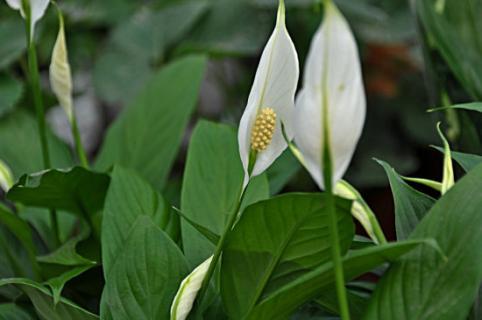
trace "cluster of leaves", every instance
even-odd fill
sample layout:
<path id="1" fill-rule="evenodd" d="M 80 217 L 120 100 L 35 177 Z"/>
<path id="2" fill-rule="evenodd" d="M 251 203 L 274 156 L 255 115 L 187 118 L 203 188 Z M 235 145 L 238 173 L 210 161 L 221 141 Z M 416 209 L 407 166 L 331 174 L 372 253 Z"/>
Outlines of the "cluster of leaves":
<path id="1" fill-rule="evenodd" d="M 96 61 L 94 81 L 98 95 L 107 102 L 130 101 L 108 130 L 92 170 L 72 166 L 73 160 L 67 147 L 53 135 L 49 136 L 52 159 L 56 169 L 41 172 L 41 153 L 35 123 L 28 110 L 14 107 L 22 95 L 22 83 L 6 71 L 0 78 L 0 107 L 0 158 L 6 161 L 18 179 L 0 210 L 0 319 L 168 319 L 172 301 L 181 282 L 193 268 L 210 256 L 224 228 L 226 217 L 235 207 L 243 177 L 235 130 L 228 125 L 204 121 L 197 121 L 190 140 L 182 182 L 175 184 L 169 178 L 190 119 L 195 110 L 207 62 L 206 55 L 191 55 L 195 51 L 216 55 L 231 54 L 252 55 L 264 43 L 263 26 L 270 26 L 258 7 L 272 7 L 273 1 L 199 1 L 189 2 L 161 1 L 150 4 L 157 10 L 140 9 L 129 19 L 129 15 L 136 6 L 130 1 L 66 1 L 65 9 L 75 19 L 98 28 L 101 24 L 114 25 L 105 49 Z M 482 277 L 481 225 L 482 156 L 452 151 L 452 156 L 467 173 L 438 200 L 413 188 L 386 163 L 381 162 L 388 176 L 394 197 L 398 242 L 376 245 L 357 236 L 350 213 L 352 201 L 337 199 L 338 226 L 351 312 L 354 319 L 466 319 L 473 305 L 473 318 L 481 315 L 475 302 Z M 215 285 L 211 287 L 205 304 L 197 306 L 197 316 L 209 319 L 272 319 L 293 317 L 307 319 L 338 313 L 333 266 L 328 253 L 330 246 L 325 195 L 316 193 L 291 193 L 275 196 L 298 170 L 287 153 L 268 173 L 256 178 L 250 185 L 241 207 L 241 218 L 227 240 Z M 480 53 L 478 21 L 470 12 L 480 12 L 480 1 L 462 1 L 467 11 L 449 9 L 461 1 L 447 1 L 441 10 L 433 0 L 419 0 L 415 6 L 427 44 L 427 54 L 440 55 L 462 90 L 476 102 L 482 96 L 478 57 Z M 454 144 L 474 149 L 479 138 L 476 129 L 468 141 L 463 134 L 475 127 L 465 113 L 482 111 L 481 104 L 475 103 L 452 106 L 448 114 L 451 125 L 455 112 L 460 134 L 454 136 Z M 24 45 L 23 33 L 0 49 L 0 67 L 10 66 L 21 55 Z M 342 8 L 370 18 L 374 13 L 366 2 L 339 1 Z M 12 19 L 1 23 L 0 34 L 13 34 L 22 28 L 19 21 Z M 47 208 L 59 212 L 60 240 L 53 234 Z M 380 276 L 378 286 L 358 278 L 368 272 Z M 252 24 L 251 36 L 235 37 L 244 24 Z M 312 1 L 295 1 L 301 12 L 312 5 Z M 451 89 L 444 83 L 438 83 L 438 95 Z M 247 17 L 253 22 L 233 23 L 235 17 Z M 200 18 L 201 22 L 189 36 L 184 36 Z M 86 58 L 80 50 L 74 50 L 79 62 Z M 80 33 L 78 43 L 92 41 Z M 168 30 L 158 34 L 147 30 Z M 434 76 L 443 79 L 434 67 Z M 367 25 L 364 32 L 373 35 Z"/>

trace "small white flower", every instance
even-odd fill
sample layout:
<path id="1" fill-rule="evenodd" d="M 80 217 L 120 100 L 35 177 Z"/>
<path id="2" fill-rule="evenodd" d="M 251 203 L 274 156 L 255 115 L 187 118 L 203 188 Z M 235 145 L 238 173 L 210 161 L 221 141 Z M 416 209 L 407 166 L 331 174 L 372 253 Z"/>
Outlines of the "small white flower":
<path id="1" fill-rule="evenodd" d="M 171 306 L 170 315 L 170 320 L 182 320 L 186 319 L 193 306 L 193 304 L 200 289 L 205 276 L 208 270 L 213 257 L 212 256 L 206 260 L 192 271 L 182 282 L 175 297 Z"/>
<path id="2" fill-rule="evenodd" d="M 285 3 L 281 0 L 279 6 L 276 26 L 262 54 L 244 114 L 241 119 L 238 132 L 239 150 L 245 173 L 244 185 L 248 184 L 249 178 L 263 173 L 286 148 L 287 144 L 283 137 L 281 123 L 284 123 L 288 137 L 292 140 L 293 132 L 290 121 L 294 107 L 294 96 L 296 91 L 299 75 L 299 65 L 296 50 L 286 28 L 285 19 Z M 249 172 L 250 162 L 250 155 L 256 155 L 251 160 L 252 172 Z"/>
<path id="3" fill-rule="evenodd" d="M 303 87 L 297 98 L 294 119 L 295 141 L 303 156 L 306 167 L 320 188 L 324 190 L 322 159 L 322 155 L 324 147 L 324 131 L 328 129 L 333 169 L 333 185 L 342 178 L 350 162 L 364 125 L 366 110 L 366 101 L 357 46 L 353 35 L 346 20 L 331 1 L 327 1 L 324 19 L 312 42 L 305 67 Z M 329 117 L 328 122 L 329 128 L 324 127 L 324 117 Z"/>
<path id="4" fill-rule="evenodd" d="M 70 66 L 68 60 L 67 48 L 66 44 L 63 18 L 59 12 L 59 21 L 60 25 L 57 39 L 54 46 L 50 68 L 50 81 L 52 89 L 58 99 L 60 104 L 66 113 L 71 124 L 74 120 L 73 115 L 72 88 L 72 79 Z"/>
<path id="5" fill-rule="evenodd" d="M 13 174 L 12 173 L 9 167 L 8 167 L 6 163 L 1 160 L 0 161 L 0 189 L 2 189 L 6 192 L 13 186 L 14 182 Z"/>
<path id="6" fill-rule="evenodd" d="M 43 16 L 49 4 L 50 0 L 25 0 L 30 3 L 31 19 L 31 24 L 30 28 L 31 34 L 32 39 L 34 34 L 35 25 Z M 14 10 L 19 10 L 23 18 L 25 18 L 25 11 L 22 5 L 22 0 L 6 0 L 7 4 Z"/>

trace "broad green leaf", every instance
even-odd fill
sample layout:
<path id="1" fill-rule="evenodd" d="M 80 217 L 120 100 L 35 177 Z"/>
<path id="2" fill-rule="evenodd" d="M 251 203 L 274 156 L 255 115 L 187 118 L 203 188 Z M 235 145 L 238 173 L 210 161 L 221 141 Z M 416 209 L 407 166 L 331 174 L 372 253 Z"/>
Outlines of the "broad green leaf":
<path id="1" fill-rule="evenodd" d="M 22 20 L 17 18 L 5 19 L 2 16 L 2 20 L 0 23 L 0 43 L 3 43 L 0 47 L 0 69 L 7 67 L 13 62 L 20 57 L 26 47 L 26 42 L 25 29 Z"/>
<path id="2" fill-rule="evenodd" d="M 155 191 L 148 183 L 131 170 L 116 166 L 113 171 L 111 182 L 106 198 L 105 207 L 103 214 L 102 229 L 101 237 L 102 241 L 102 259 L 104 270 L 104 276 L 108 280 L 111 274 L 110 270 L 114 264 L 117 256 L 122 250 L 130 230 L 137 219 L 141 216 L 145 216 L 150 217 L 155 225 L 163 229 L 167 226 L 169 219 L 169 208 L 160 194 Z"/>
<path id="3" fill-rule="evenodd" d="M 214 246 L 216 246 L 220 239 L 220 235 L 217 234 L 213 232 L 209 229 L 195 222 L 191 219 L 184 215 L 180 210 L 176 209 L 174 209 L 174 213 L 175 212 L 191 226 L 196 229 L 199 233 L 203 235 L 205 239 L 209 240 Z"/>
<path id="4" fill-rule="evenodd" d="M 2 303 L 4 304 L 0 304 L 0 320 L 34 320 L 34 317 L 30 314 L 24 310 L 18 305 L 13 303 Z"/>
<path id="5" fill-rule="evenodd" d="M 451 152 L 451 155 L 454 160 L 467 172 L 471 171 L 474 168 L 479 164 L 482 163 L 482 156 L 477 155 L 473 154 L 458 152 Z M 444 153 L 444 149 L 440 147 L 433 147 L 436 149 Z"/>
<path id="6" fill-rule="evenodd" d="M 420 192 L 413 188 L 404 181 L 393 168 L 389 166 L 386 162 L 378 161 L 379 163 L 384 169 L 388 177 L 392 191 L 395 205 L 395 220 L 397 239 L 402 240 L 408 238 L 410 234 L 434 204 L 436 200 L 431 197 Z"/>
<path id="7" fill-rule="evenodd" d="M 0 119 L 0 159 L 6 162 L 11 169 L 15 177 L 19 177 L 25 173 L 43 171 L 42 153 L 38 136 L 37 124 L 33 116 L 22 110 L 17 110 Z M 52 163 L 55 168 L 65 168 L 72 166 L 72 159 L 68 148 L 50 133 L 49 136 L 49 146 Z"/>
<path id="8" fill-rule="evenodd" d="M 482 188 L 482 165 L 479 165 L 460 180 L 436 203 L 416 228 L 411 235 L 410 239 L 432 238 L 436 240 L 447 259 L 442 258 L 434 252 L 424 247 L 419 247 L 390 268 L 378 285 L 367 312 L 365 319 L 427 319 L 448 320 L 465 319 L 468 313 L 482 279 L 482 252 L 479 247 L 482 242 L 482 234 L 480 230 L 482 223 L 482 216 L 479 211 L 482 206 L 482 198 L 479 193 Z"/>
<path id="9" fill-rule="evenodd" d="M 108 175 L 87 170 L 81 167 L 75 167 L 68 170 L 61 170 L 53 169 L 29 175 L 22 176 L 17 184 L 9 190 L 7 196 L 10 200 L 18 202 L 28 206 L 39 207 L 62 210 L 74 213 L 83 218 L 96 228 L 94 218 L 103 208 L 105 197 L 110 180 Z"/>
<path id="10" fill-rule="evenodd" d="M 75 22 L 82 23 L 86 23 L 89 25 L 99 26 L 114 25 L 118 23 L 122 23 L 129 16 L 136 6 L 135 2 L 128 0 L 105 0 L 101 1 L 93 0 L 78 0 L 74 1 L 61 2 L 61 7 L 68 17 Z"/>
<path id="11" fill-rule="evenodd" d="M 18 80 L 8 75 L 0 73 L 0 118 L 9 112 L 13 109 L 15 105 L 21 97 L 23 90 L 23 84 Z"/>
<path id="12" fill-rule="evenodd" d="M 474 99 L 482 100 L 482 62 L 480 58 L 482 54 L 482 43 L 480 37 L 482 30 L 482 22 L 479 18 L 482 13 L 482 2 L 478 0 L 421 0 L 415 2 L 415 7 L 431 45 L 439 51 L 457 78 L 467 91 Z"/>
<path id="13" fill-rule="evenodd" d="M 320 194 L 287 194 L 251 205 L 244 212 L 232 233 L 228 236 L 223 254 L 221 272 L 221 291 L 225 307 L 229 317 L 237 319 L 246 317 L 264 297 L 268 296 L 284 285 L 297 278 L 301 277 L 315 268 L 331 260 L 329 225 L 330 221 L 329 212 L 324 204 L 326 199 L 326 195 Z M 346 253 L 349 248 L 354 235 L 354 225 L 350 214 L 351 202 L 339 199 L 337 207 L 339 236 L 342 254 Z"/>
<path id="14" fill-rule="evenodd" d="M 189 147 L 183 183 L 181 202 L 181 210 L 186 217 L 217 234 L 222 234 L 227 217 L 235 209 L 240 196 L 244 175 L 238 150 L 236 133 L 234 129 L 228 126 L 205 121 L 200 121 L 194 130 Z M 186 221 L 181 221 L 184 253 L 192 266 L 198 265 L 214 253 L 214 245 Z M 245 205 L 268 197 L 268 186 L 265 175 L 254 180 L 248 188 L 244 204 Z"/>
<path id="15" fill-rule="evenodd" d="M 0 280 L 0 286 L 13 285 L 24 292 L 30 299 L 35 308 L 38 315 L 41 319 L 50 320 L 94 320 L 99 319 L 99 317 L 85 310 L 66 299 L 61 298 L 58 304 L 54 305 L 52 296 L 47 288 L 29 279 L 14 278 L 10 279 L 6 279 Z"/>
<path id="16" fill-rule="evenodd" d="M 187 264 L 181 252 L 176 245 L 163 231 L 153 224 L 151 218 L 147 216 L 139 216 L 122 247 L 109 273 L 101 302 L 101 315 L 108 314 L 115 320 L 146 319 L 152 320 L 161 319 L 169 319 L 169 312 L 171 303 L 182 280 L 188 273 Z"/>
<path id="17" fill-rule="evenodd" d="M 40 276 L 35 271 L 34 264 L 32 263 L 32 259 L 29 253 L 15 235 L 11 232 L 2 224 L 0 224 L 0 279 L 4 278 L 19 277 L 26 277 L 36 279 Z M 0 297 L 4 297 L 11 301 L 17 298 L 19 291 L 9 285 L 4 287 L 0 286 Z"/>
<path id="18" fill-rule="evenodd" d="M 282 287 L 260 301 L 247 319 L 254 320 L 286 318 L 295 310 L 303 304 L 317 297 L 328 290 L 332 291 L 335 276 L 333 266 L 331 262 L 322 265 Z M 389 243 L 364 249 L 351 251 L 343 259 L 343 263 L 345 274 L 345 280 L 348 281 L 361 275 L 386 262 L 392 261 L 427 241 L 403 241 L 395 243 Z"/>
<path id="19" fill-rule="evenodd" d="M 34 244 L 32 235 L 32 231 L 29 225 L 23 220 L 1 204 L 0 205 L 0 225 L 4 225 L 17 239 L 21 243 L 23 247 L 27 252 L 29 257 L 30 262 L 35 271 L 35 272 L 39 272 L 39 268 L 36 262 L 36 249 Z"/>
<path id="20" fill-rule="evenodd" d="M 176 41 L 189 31 L 207 7 L 204 1 L 178 3 L 158 10 L 142 7 L 128 19 L 113 29 L 106 48 L 97 61 L 94 71 L 94 83 L 100 97 L 109 102 L 126 102 L 136 95 L 153 73 L 153 67 L 165 59 L 167 49 Z M 130 60 L 129 64 L 123 63 Z M 131 81 L 134 77 L 137 81 Z"/>
<path id="21" fill-rule="evenodd" d="M 135 170 L 156 187 L 161 189 L 164 185 L 180 145 L 183 134 L 191 114 L 196 104 L 200 83 L 202 79 L 206 60 L 203 56 L 190 56 L 176 61 L 166 66 L 152 78 L 147 86 L 118 118 L 109 130 L 97 162 L 97 168 L 104 170 L 111 168 L 115 163 Z"/>

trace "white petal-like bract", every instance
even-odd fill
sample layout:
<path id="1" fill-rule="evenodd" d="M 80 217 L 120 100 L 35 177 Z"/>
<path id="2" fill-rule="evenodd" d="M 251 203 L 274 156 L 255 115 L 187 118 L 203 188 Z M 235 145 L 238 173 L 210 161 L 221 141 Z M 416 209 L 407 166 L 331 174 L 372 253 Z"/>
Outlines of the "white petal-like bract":
<path id="1" fill-rule="evenodd" d="M 333 185 L 342 178 L 350 162 L 362 131 L 365 119 L 366 109 L 366 101 L 357 46 L 353 35 L 346 20 L 331 1 L 327 1 L 324 20 L 313 38 L 304 71 L 304 78 L 303 87 L 297 98 L 294 119 L 295 142 L 303 155 L 307 169 L 321 189 L 324 189 L 322 161 L 322 155 L 324 147 L 324 117 L 328 116 L 328 128 L 333 167 Z"/>
<path id="2" fill-rule="evenodd" d="M 54 46 L 50 68 L 50 81 L 52 89 L 58 99 L 60 104 L 65 111 L 71 124 L 73 120 L 72 84 L 72 79 L 70 66 L 68 61 L 68 57 L 65 36 L 64 24 L 61 15 L 60 17 L 60 25 L 58 35 Z"/>
<path id="3" fill-rule="evenodd" d="M 206 260 L 192 271 L 181 283 L 180 287 L 178 290 L 171 306 L 170 315 L 170 320 L 182 320 L 186 319 L 193 306 L 193 304 L 200 289 L 205 276 L 208 270 L 213 257 L 212 256 Z"/>
<path id="4" fill-rule="evenodd" d="M 293 137 L 293 132 L 290 119 L 294 108 L 294 96 L 296 91 L 299 75 L 299 64 L 296 50 L 286 28 L 285 21 L 285 11 L 284 2 L 280 1 L 276 26 L 262 54 L 245 110 L 240 122 L 238 134 L 239 150 L 245 173 L 245 185 L 249 179 L 248 168 L 251 149 L 251 138 L 256 119 L 260 110 L 267 108 L 272 109 L 276 116 L 276 123 L 274 127 L 274 131 L 266 149 L 257 152 L 256 159 L 251 173 L 251 177 L 258 175 L 265 171 L 282 152 L 286 149 L 287 145 L 283 137 L 281 123 L 283 123 L 289 138 Z"/>

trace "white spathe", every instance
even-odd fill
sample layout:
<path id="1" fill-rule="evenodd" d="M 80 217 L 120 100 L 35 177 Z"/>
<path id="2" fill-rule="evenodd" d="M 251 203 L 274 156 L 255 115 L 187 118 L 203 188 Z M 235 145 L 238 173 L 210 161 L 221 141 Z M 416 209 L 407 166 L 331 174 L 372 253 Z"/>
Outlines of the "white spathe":
<path id="1" fill-rule="evenodd" d="M 52 89 L 58 99 L 60 104 L 66 113 L 70 123 L 74 122 L 72 91 L 72 82 L 71 69 L 69 64 L 66 44 L 63 18 L 59 15 L 59 21 L 60 25 L 57 39 L 54 46 L 50 68 L 50 81 Z"/>
<path id="2" fill-rule="evenodd" d="M 296 50 L 287 30 L 285 22 L 285 11 L 284 2 L 280 0 L 276 26 L 262 54 L 245 110 L 240 122 L 238 134 L 239 148 L 240 155 L 245 173 L 244 185 L 248 184 L 249 178 L 263 173 L 286 148 L 287 144 L 283 137 L 281 123 L 283 121 L 289 140 L 294 136 L 291 124 L 291 118 L 294 107 L 294 99 L 299 77 L 299 64 Z M 256 159 L 250 177 L 248 171 L 251 146 L 251 137 L 258 111 L 263 108 L 272 108 L 276 114 L 276 124 L 271 142 L 266 149 L 257 153 Z"/>
<path id="3" fill-rule="evenodd" d="M 182 320 L 186 319 L 193 306 L 194 302 L 199 291 L 201 289 L 202 283 L 211 263 L 213 256 L 211 256 L 196 268 L 182 281 L 180 286 L 171 306 L 170 315 L 170 320 Z"/>
<path id="4" fill-rule="evenodd" d="M 297 97 L 294 118 L 295 141 L 303 156 L 306 167 L 320 188 L 324 190 L 322 159 L 322 155 L 324 147 L 324 117 L 329 116 L 328 120 L 333 168 L 333 185 L 342 178 L 350 162 L 362 131 L 365 119 L 366 109 L 366 101 L 357 46 L 353 35 L 347 22 L 338 9 L 331 1 L 326 1 L 324 20 L 313 38 L 304 71 L 303 87 Z"/>
<path id="5" fill-rule="evenodd" d="M 25 0 L 30 3 L 31 11 L 31 24 L 30 28 L 31 32 L 31 37 L 33 38 L 35 26 L 36 22 L 40 20 L 43 16 L 51 0 Z M 25 14 L 22 5 L 22 0 L 6 0 L 7 4 L 13 9 L 20 10 L 22 16 L 25 17 Z"/>

